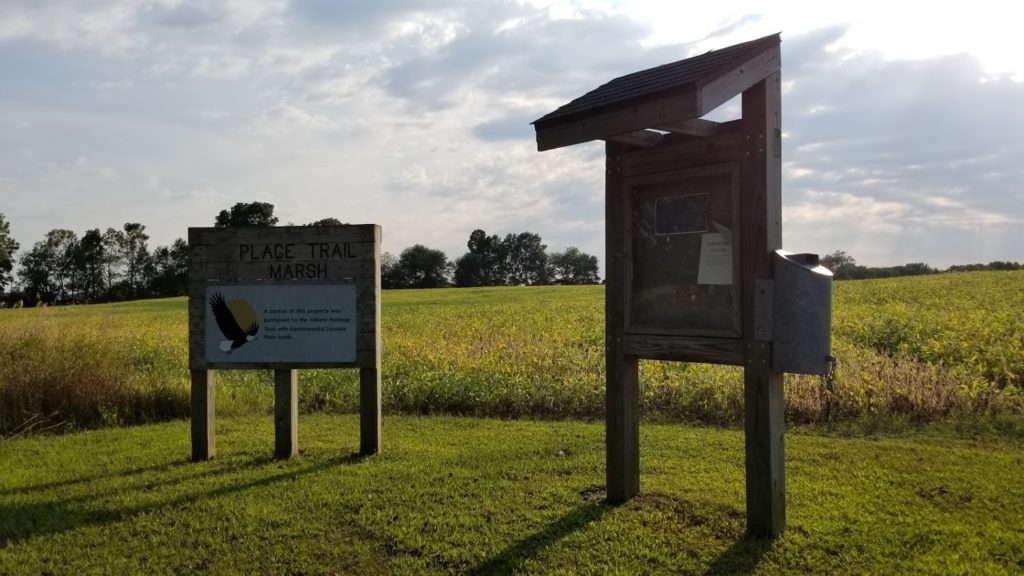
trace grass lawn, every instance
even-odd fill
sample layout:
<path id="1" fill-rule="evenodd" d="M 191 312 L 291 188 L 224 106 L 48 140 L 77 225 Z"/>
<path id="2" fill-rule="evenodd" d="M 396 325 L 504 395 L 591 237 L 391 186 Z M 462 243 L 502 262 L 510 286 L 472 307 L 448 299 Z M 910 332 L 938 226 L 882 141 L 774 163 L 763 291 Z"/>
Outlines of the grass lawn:
<path id="1" fill-rule="evenodd" d="M 272 461 L 273 434 L 271 417 L 222 418 L 218 423 L 218 458 L 208 463 L 190 464 L 187 421 L 0 442 L 0 574 L 167 574 L 190 573 L 230 574 L 559 573 L 567 574 L 846 573 L 1017 574 L 1024 570 L 1024 452 L 1019 440 L 961 440 L 949 438 L 850 439 L 804 434 L 787 435 L 788 531 L 776 542 L 744 540 L 742 432 L 668 424 L 642 426 L 642 496 L 620 507 L 603 504 L 603 426 L 593 423 L 429 417 L 387 417 L 384 422 L 384 452 L 368 459 L 357 458 L 358 420 L 353 416 L 311 415 L 300 419 L 300 457 L 287 462 Z"/>

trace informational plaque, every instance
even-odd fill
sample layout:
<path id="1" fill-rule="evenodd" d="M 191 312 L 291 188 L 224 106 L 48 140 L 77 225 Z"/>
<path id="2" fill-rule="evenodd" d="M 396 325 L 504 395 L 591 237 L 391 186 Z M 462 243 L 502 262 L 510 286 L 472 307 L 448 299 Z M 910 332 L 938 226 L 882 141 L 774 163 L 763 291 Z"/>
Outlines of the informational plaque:
<path id="1" fill-rule="evenodd" d="M 356 340 L 357 328 L 356 291 L 354 286 L 296 285 L 292 286 L 245 285 L 223 286 L 210 285 L 206 289 L 206 304 L 209 309 L 206 318 L 206 356 L 211 361 L 305 363 L 355 362 L 356 358 Z"/>
<path id="2" fill-rule="evenodd" d="M 656 181 L 632 183 L 630 187 L 631 266 L 629 283 L 628 332 L 653 333 L 738 337 L 740 328 L 738 234 L 732 233 L 738 221 L 738 170 L 733 163 L 680 172 L 672 177 L 659 177 Z"/>

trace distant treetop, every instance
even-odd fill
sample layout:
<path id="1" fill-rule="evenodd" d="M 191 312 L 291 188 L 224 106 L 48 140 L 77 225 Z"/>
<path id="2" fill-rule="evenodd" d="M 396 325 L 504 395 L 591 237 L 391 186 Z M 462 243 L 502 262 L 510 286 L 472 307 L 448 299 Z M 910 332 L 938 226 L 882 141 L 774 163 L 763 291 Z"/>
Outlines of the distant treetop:
<path id="1" fill-rule="evenodd" d="M 337 219 L 332 217 L 328 217 L 312 222 L 307 225 L 312 226 L 324 226 L 343 225 L 344 223 Z"/>
<path id="2" fill-rule="evenodd" d="M 217 215 L 214 226 L 218 228 L 239 227 L 272 227 L 278 223 L 278 218 L 273 215 L 274 205 L 269 203 L 260 202 L 244 203 L 240 202 L 235 204 L 230 210 L 223 210 Z"/>

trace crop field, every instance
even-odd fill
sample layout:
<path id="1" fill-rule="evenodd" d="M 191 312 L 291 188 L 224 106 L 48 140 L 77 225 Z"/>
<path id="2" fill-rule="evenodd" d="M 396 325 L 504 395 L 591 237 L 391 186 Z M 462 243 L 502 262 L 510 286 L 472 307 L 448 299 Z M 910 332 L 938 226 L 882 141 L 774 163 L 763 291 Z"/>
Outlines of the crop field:
<path id="1" fill-rule="evenodd" d="M 837 379 L 828 387 L 817 377 L 786 376 L 787 420 L 794 423 L 843 422 L 884 417 L 919 423 L 968 417 L 1016 417 L 1024 412 L 1024 272 L 977 272 L 835 283 L 833 349 L 839 361 Z M 384 410 L 390 413 L 597 419 L 604 415 L 603 286 L 532 287 L 385 291 L 382 299 Z M 81 428 L 168 420 L 188 415 L 186 302 L 180 298 L 114 304 L 0 311 L 0 434 L 10 437 L 47 429 Z M 736 368 L 696 364 L 641 362 L 642 408 L 647 420 L 736 424 L 742 417 L 742 373 Z M 350 370 L 313 370 L 300 372 L 300 411 L 356 412 L 358 404 L 357 372 Z M 263 414 L 272 408 L 272 374 L 268 371 L 225 371 L 218 373 L 218 412 L 225 415 Z"/>

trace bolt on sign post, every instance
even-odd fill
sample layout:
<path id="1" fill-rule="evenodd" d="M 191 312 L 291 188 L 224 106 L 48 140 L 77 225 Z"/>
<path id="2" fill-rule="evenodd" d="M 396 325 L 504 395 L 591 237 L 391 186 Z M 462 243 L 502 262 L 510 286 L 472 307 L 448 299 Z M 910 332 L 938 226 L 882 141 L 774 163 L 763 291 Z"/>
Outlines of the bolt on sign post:
<path id="1" fill-rule="evenodd" d="M 781 143 L 780 38 L 777 34 L 614 79 L 533 122 L 540 151 L 601 139 L 606 142 L 606 477 L 609 502 L 621 503 L 638 494 L 640 487 L 638 360 L 651 359 L 736 365 L 744 368 L 747 527 L 752 536 L 776 536 L 785 526 L 783 372 L 824 373 L 829 365 L 831 274 L 812 256 L 781 252 Z M 741 96 L 741 119 L 716 123 L 701 118 L 735 96 Z"/>
<path id="2" fill-rule="evenodd" d="M 214 457 L 215 369 L 274 369 L 275 458 L 289 458 L 297 453 L 298 368 L 358 368 L 360 372 L 360 452 L 367 455 L 379 452 L 381 444 L 380 225 L 361 225 L 255 228 L 189 228 L 189 361 L 191 377 L 192 460 L 199 461 Z"/>

